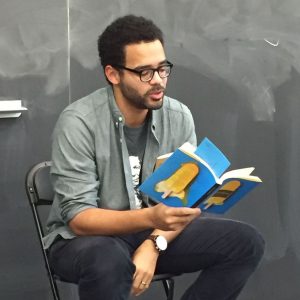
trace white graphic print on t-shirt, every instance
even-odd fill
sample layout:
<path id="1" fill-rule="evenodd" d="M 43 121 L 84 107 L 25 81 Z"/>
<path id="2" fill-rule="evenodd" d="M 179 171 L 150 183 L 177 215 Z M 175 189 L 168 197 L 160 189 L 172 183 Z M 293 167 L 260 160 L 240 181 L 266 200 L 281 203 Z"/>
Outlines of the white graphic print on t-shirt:
<path id="1" fill-rule="evenodd" d="M 141 166 L 141 162 L 138 156 L 129 156 L 129 160 L 131 168 L 132 177 L 135 194 L 135 200 L 137 209 L 138 208 L 142 208 L 142 197 L 141 193 L 138 189 L 138 188 L 140 181 Z"/>

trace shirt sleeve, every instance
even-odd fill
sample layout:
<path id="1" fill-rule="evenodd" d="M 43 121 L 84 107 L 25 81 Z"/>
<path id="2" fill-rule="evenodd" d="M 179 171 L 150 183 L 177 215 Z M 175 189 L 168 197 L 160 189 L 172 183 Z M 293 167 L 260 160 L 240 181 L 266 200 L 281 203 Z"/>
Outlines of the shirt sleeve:
<path id="1" fill-rule="evenodd" d="M 51 176 L 55 194 L 58 199 L 62 219 L 66 224 L 78 213 L 88 208 L 97 207 L 98 198 L 99 181 L 95 159 L 94 133 L 89 127 L 84 118 L 77 113 L 70 111 L 64 111 L 57 122 L 53 135 L 52 154 L 52 161 Z"/>

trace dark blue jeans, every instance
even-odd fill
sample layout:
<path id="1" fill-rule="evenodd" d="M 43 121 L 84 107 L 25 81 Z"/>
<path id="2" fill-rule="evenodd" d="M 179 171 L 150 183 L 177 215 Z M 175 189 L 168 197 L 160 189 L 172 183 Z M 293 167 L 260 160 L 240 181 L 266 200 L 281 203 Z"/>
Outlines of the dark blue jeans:
<path id="1" fill-rule="evenodd" d="M 168 249 L 160 255 L 157 264 L 156 273 L 188 273 L 203 270 L 198 277 L 184 293 L 182 300 L 231 300 L 236 299 L 249 277 L 253 273 L 262 257 L 264 250 L 264 241 L 256 229 L 245 223 L 230 220 L 215 218 L 202 217 L 195 220 L 173 241 L 169 245 Z M 59 240 L 52 245 L 49 252 L 50 264 L 56 274 L 66 281 L 78 283 L 80 300 L 127 300 L 131 289 L 132 277 L 136 268 L 130 259 L 135 250 L 145 239 L 152 230 L 148 230 L 137 233 L 119 236 L 90 236 L 80 237 L 70 240 Z"/>

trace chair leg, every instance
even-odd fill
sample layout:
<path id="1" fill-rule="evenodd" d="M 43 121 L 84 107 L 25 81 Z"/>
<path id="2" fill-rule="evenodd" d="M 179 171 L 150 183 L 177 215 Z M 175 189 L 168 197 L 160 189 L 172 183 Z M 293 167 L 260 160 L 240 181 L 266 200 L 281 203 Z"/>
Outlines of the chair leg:
<path id="1" fill-rule="evenodd" d="M 173 300 L 174 292 L 174 279 L 172 278 L 168 278 L 170 279 L 166 279 L 162 280 L 163 282 L 164 287 L 167 298 L 167 300 Z"/>
<path id="2" fill-rule="evenodd" d="M 60 300 L 60 298 L 57 285 L 55 279 L 54 277 L 53 279 L 52 273 L 50 276 L 48 273 L 51 289 L 54 300 Z"/>

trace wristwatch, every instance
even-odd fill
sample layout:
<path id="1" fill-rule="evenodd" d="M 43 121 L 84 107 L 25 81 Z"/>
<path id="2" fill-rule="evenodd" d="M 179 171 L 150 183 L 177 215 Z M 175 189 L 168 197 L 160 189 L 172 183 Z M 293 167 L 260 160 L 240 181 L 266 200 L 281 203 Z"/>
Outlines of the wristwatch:
<path id="1" fill-rule="evenodd" d="M 146 239 L 149 239 L 153 241 L 155 247 L 158 251 L 160 253 L 166 250 L 168 245 L 168 243 L 165 237 L 161 235 L 151 235 Z"/>

